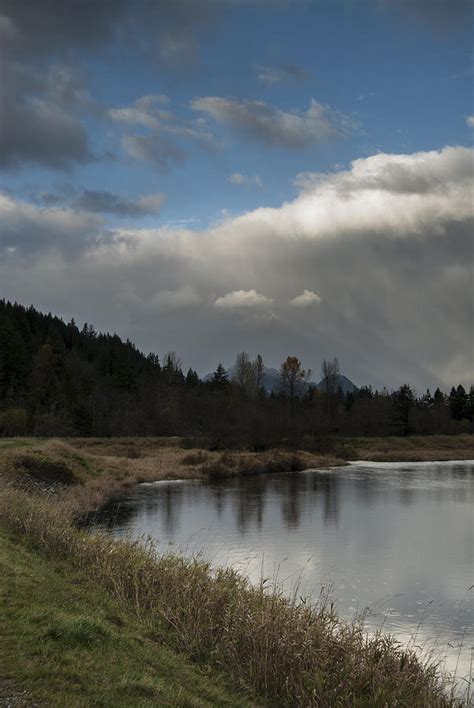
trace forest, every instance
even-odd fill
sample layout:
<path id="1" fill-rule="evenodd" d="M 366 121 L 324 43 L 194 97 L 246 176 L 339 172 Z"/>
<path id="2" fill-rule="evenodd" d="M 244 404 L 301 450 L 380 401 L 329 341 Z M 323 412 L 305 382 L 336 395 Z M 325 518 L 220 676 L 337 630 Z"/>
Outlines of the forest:
<path id="1" fill-rule="evenodd" d="M 212 375 L 203 381 L 192 367 L 185 373 L 175 352 L 145 355 L 130 341 L 123 341 L 117 334 L 98 333 L 90 323 L 79 328 L 72 319 L 68 324 L 56 316 L 39 312 L 35 308 L 0 300 L 0 436 L 22 435 L 68 437 L 178 436 L 211 449 L 238 447 L 261 450 L 277 446 L 298 446 L 316 450 L 337 436 L 366 436 L 450 434 L 472 432 L 474 409 L 474 386 L 468 392 L 460 384 L 447 393 L 438 389 L 418 395 L 407 382 L 394 391 L 378 391 L 366 386 L 344 393 L 339 385 L 340 371 L 337 359 L 321 362 L 322 385 L 314 386 L 309 382 L 310 372 L 304 369 L 297 356 L 289 355 L 279 368 L 279 385 L 270 392 L 264 388 L 265 363 L 259 355 L 253 362 L 244 351 L 237 355 L 230 377 L 221 363 Z"/>

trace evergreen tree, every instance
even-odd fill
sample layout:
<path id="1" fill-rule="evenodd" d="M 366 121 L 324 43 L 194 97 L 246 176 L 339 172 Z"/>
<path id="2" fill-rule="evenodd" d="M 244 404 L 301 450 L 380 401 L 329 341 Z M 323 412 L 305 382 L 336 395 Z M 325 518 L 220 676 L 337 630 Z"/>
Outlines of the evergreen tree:
<path id="1" fill-rule="evenodd" d="M 211 381 L 211 385 L 213 389 L 224 391 L 230 389 L 230 382 L 226 371 L 222 364 L 223 363 L 219 363 L 215 371 L 212 376 Z"/>
<path id="2" fill-rule="evenodd" d="M 469 419 L 470 412 L 469 409 L 469 398 L 463 386 L 458 384 L 457 388 L 452 387 L 449 397 L 449 406 L 452 417 L 456 420 Z"/>
<path id="3" fill-rule="evenodd" d="M 407 435 L 410 431 L 409 418 L 410 420 L 410 413 L 415 404 L 415 397 L 412 388 L 407 384 L 403 384 L 394 395 L 395 408 L 394 413 L 394 422 L 396 431 L 403 435 Z"/>

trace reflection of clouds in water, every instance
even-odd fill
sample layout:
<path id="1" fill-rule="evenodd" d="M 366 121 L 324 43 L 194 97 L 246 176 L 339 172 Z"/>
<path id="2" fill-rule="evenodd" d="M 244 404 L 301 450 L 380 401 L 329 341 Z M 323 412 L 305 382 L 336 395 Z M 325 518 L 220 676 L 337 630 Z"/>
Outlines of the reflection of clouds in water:
<path id="1" fill-rule="evenodd" d="M 381 464 L 360 463 L 336 470 L 231 478 L 203 483 L 197 481 L 161 483 L 141 486 L 118 506 L 110 507 L 107 513 L 117 536 L 131 531 L 134 536 L 149 535 L 159 539 L 163 550 L 179 550 L 189 556 L 200 552 L 215 565 L 230 565 L 249 576 L 254 583 L 266 578 L 276 578 L 289 596 L 318 598 L 322 587 L 328 590 L 342 616 L 353 617 L 371 607 L 364 624 L 370 632 L 383 625 L 404 641 L 411 637 L 421 621 L 418 637 L 447 648 L 450 670 L 459 657 L 458 673 L 468 672 L 473 635 L 467 633 L 461 653 L 459 647 L 464 629 L 473 625 L 473 591 L 468 592 L 474 565 L 472 503 L 474 499 L 474 464 L 451 463 Z"/>

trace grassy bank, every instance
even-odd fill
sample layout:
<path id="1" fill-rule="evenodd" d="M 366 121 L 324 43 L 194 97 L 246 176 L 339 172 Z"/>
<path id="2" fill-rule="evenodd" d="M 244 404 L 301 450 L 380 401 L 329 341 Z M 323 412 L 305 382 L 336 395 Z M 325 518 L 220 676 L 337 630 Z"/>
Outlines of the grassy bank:
<path id="1" fill-rule="evenodd" d="M 330 608 L 292 604 L 277 593 L 267 593 L 264 583 L 256 588 L 230 569 L 212 572 L 206 564 L 169 555 L 158 556 L 152 548 L 129 542 L 119 542 L 77 530 L 71 523 L 70 512 L 56 500 L 16 488 L 4 487 L 0 494 L 0 518 L 4 529 L 34 549 L 41 559 L 29 566 L 25 555 L 24 573 L 31 574 L 31 584 L 42 588 L 35 578 L 37 571 L 44 580 L 51 574 L 51 584 L 44 587 L 45 612 L 55 593 L 58 573 L 72 592 L 71 601 L 78 614 L 54 621 L 52 630 L 40 609 L 26 609 L 25 619 L 21 618 L 22 607 L 36 604 L 26 589 L 21 605 L 11 612 L 10 622 L 25 622 L 18 628 L 27 652 L 41 652 L 29 668 L 22 669 L 8 650 L 11 678 L 23 678 L 23 685 L 32 692 L 46 690 L 44 660 L 55 655 L 42 654 L 37 642 L 28 640 L 29 632 L 46 632 L 48 642 L 63 641 L 64 664 L 60 662 L 55 690 L 67 692 L 68 671 L 74 674 L 78 693 L 89 690 L 83 684 L 91 681 L 98 687 L 99 705 L 121 705 L 102 695 L 106 643 L 115 623 L 100 612 L 88 620 L 89 597 L 87 589 L 93 587 L 102 599 L 105 592 L 113 607 L 130 617 L 135 613 L 153 646 L 165 647 L 201 667 L 211 667 L 231 680 L 233 686 L 262 704 L 298 706 L 451 706 L 456 704 L 445 696 L 443 684 L 435 669 L 423 666 L 413 652 L 405 650 L 384 634 L 368 639 L 358 624 L 341 621 Z M 121 655 L 122 671 L 111 671 L 108 689 L 119 697 L 124 683 L 137 672 L 148 643 L 140 647 L 126 632 Z M 81 674 L 69 652 L 84 651 L 83 663 L 99 675 L 90 678 Z M 137 681 L 146 693 L 154 672 L 165 659 L 158 657 Z M 75 647 L 76 637 L 87 644 L 89 634 L 98 641 L 96 660 L 85 647 Z M 68 610 L 59 594 L 58 616 Z M 210 698 L 196 692 L 196 704 L 200 705 Z M 190 691 L 199 690 L 198 673 Z M 13 647 L 15 628 L 7 646 Z M 128 705 L 143 705 L 138 700 Z M 143 632 L 134 625 L 133 632 Z M 224 690 L 214 685 L 210 690 Z"/>
<path id="2" fill-rule="evenodd" d="M 112 497 L 117 496 L 138 483 L 166 479 L 207 478 L 304 470 L 313 467 L 326 467 L 346 463 L 333 455 L 314 454 L 303 451 L 292 452 L 277 450 L 255 453 L 241 451 L 215 452 L 199 449 L 184 450 L 174 441 L 157 439 L 107 440 L 88 439 L 50 440 L 18 439 L 17 446 L 12 439 L 0 441 L 0 479 L 22 484 L 30 489 L 57 495 L 62 501 L 75 509 L 78 515 L 94 511 Z"/>
<path id="3" fill-rule="evenodd" d="M 93 583 L 67 559 L 47 559 L 17 537 L 0 532 L 0 603 L 2 610 L 0 638 L 0 705 L 103 706 L 145 706 L 172 705 L 207 706 L 245 706 L 256 705 L 233 690 L 218 672 L 191 662 L 166 646 L 166 632 L 142 617 Z"/>

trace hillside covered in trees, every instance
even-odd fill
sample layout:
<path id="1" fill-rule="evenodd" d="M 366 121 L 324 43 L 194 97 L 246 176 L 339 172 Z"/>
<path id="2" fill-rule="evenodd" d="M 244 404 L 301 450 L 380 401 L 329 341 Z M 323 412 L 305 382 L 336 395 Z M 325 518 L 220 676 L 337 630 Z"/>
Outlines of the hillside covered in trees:
<path id="1" fill-rule="evenodd" d="M 122 341 L 117 335 L 98 333 L 87 323 L 80 329 L 73 320 L 67 324 L 56 316 L 2 300 L 0 304 L 0 435 L 89 436 L 175 435 L 201 439 L 212 447 L 245 446 L 257 449 L 283 444 L 316 445 L 329 436 L 350 435 L 452 434 L 471 431 L 474 410 L 474 388 L 467 392 L 460 384 L 447 394 L 438 389 L 432 394 L 428 391 L 418 397 L 409 385 L 404 384 L 396 391 L 373 391 L 369 386 L 344 393 L 337 384 L 341 375 L 336 359 L 322 363 L 322 382 L 316 387 L 309 384 L 311 372 L 305 371 L 297 357 L 289 355 L 279 369 L 280 387 L 269 394 L 263 384 L 266 368 L 261 356 L 252 362 L 245 353 L 238 354 L 230 379 L 221 363 L 209 380 L 202 381 L 193 369 L 184 372 L 174 351 L 160 358 L 154 354 L 144 355 L 129 341 Z"/>

